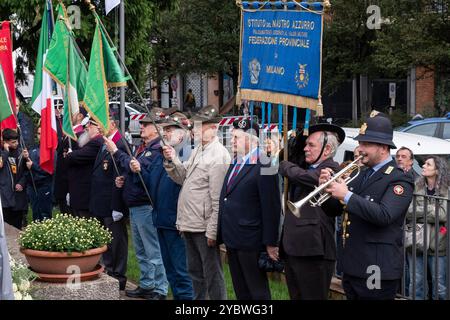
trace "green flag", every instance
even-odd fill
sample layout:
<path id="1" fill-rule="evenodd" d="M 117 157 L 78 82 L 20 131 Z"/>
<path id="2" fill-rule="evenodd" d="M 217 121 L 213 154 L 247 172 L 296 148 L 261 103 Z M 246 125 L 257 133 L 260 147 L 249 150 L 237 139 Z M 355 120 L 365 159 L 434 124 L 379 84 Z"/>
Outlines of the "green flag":
<path id="1" fill-rule="evenodd" d="M 8 118 L 9 117 L 13 114 L 11 102 L 9 96 L 3 69 L 0 64 L 0 122 Z"/>
<path id="2" fill-rule="evenodd" d="M 114 51 L 109 44 L 107 39 L 100 25 L 99 18 L 96 16 L 97 22 L 91 52 L 88 73 L 88 77 L 86 85 L 86 93 L 84 97 L 84 102 L 87 109 L 91 115 L 107 133 L 109 130 L 109 106 L 108 87 L 126 86 L 127 79 L 124 75 L 114 55 Z"/>
<path id="3" fill-rule="evenodd" d="M 86 63 L 84 57 L 77 51 L 75 41 L 72 33 L 67 24 L 67 16 L 63 5 L 59 3 L 58 8 L 57 20 L 44 67 L 54 80 L 64 87 L 64 106 L 63 129 L 64 133 L 76 140 L 76 136 L 73 130 L 72 116 L 79 113 L 79 108 L 85 94 L 87 75 Z"/>

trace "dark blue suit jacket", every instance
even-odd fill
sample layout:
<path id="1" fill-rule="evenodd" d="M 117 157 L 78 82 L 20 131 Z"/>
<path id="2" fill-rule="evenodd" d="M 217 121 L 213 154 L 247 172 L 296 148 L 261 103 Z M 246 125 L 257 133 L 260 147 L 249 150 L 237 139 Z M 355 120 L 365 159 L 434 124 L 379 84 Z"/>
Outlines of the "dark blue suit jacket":
<path id="1" fill-rule="evenodd" d="M 334 215 L 340 215 L 345 209 L 348 213 L 350 223 L 347 227 L 348 238 L 346 238 L 341 259 L 343 272 L 354 277 L 367 278 L 374 273 L 367 269 L 371 266 L 376 266 L 380 268 L 381 274 L 381 280 L 390 280 L 401 279 L 403 272 L 403 224 L 407 210 L 411 202 L 414 188 L 411 174 L 405 173 L 397 167 L 395 161 L 391 161 L 376 172 L 363 184 L 364 171 L 349 184 L 349 190 L 354 192 L 345 208 L 339 201 L 332 199 L 326 202 L 322 207 L 327 214 Z"/>
<path id="2" fill-rule="evenodd" d="M 98 153 L 92 170 L 91 179 L 91 185 L 89 211 L 95 216 L 100 217 L 111 217 L 112 209 L 126 214 L 122 198 L 122 190 L 115 187 L 115 179 L 117 176 L 122 174 L 121 167 L 116 163 L 119 173 L 117 173 L 110 153 L 101 147 Z M 127 150 L 124 144 L 124 139 L 119 139 L 116 144 L 118 149 L 124 152 Z"/>
<path id="3" fill-rule="evenodd" d="M 245 164 L 239 173 L 234 179 L 231 187 L 227 189 L 228 178 L 235 164 L 231 164 L 226 176 L 225 177 L 220 199 L 218 230 L 218 242 L 223 243 L 229 248 L 240 250 L 250 250 L 254 251 L 265 250 L 265 245 L 278 246 L 278 238 L 281 209 L 281 203 L 278 178 L 278 174 L 266 175 L 261 174 L 262 165 L 258 163 L 256 164 Z"/>

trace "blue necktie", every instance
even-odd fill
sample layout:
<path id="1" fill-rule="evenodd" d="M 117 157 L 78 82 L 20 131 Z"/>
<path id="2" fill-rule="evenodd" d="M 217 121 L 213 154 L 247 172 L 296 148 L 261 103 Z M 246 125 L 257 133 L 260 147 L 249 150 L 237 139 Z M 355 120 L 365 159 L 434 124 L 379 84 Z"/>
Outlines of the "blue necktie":
<path id="1" fill-rule="evenodd" d="M 374 172 L 374 169 L 372 168 L 368 168 L 364 173 L 363 179 L 361 183 L 361 186 L 363 186 Z"/>

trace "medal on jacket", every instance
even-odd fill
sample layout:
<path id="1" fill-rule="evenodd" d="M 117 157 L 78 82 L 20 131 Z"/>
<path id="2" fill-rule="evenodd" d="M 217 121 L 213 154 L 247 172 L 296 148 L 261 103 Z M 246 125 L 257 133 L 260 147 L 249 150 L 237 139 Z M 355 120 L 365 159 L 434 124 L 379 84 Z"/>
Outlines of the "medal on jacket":
<path id="1" fill-rule="evenodd" d="M 108 170 L 109 165 L 109 161 L 107 160 L 103 160 L 103 170 L 106 171 Z"/>
<path id="2" fill-rule="evenodd" d="M 345 244 L 347 237 L 348 239 L 350 235 L 348 232 L 348 227 L 351 223 L 349 219 L 348 212 L 346 211 L 347 209 L 348 208 L 344 207 L 344 211 L 342 223 L 342 247 L 345 248 Z"/>
<path id="3" fill-rule="evenodd" d="M 17 168 L 15 158 L 11 157 L 8 158 L 8 159 L 10 166 L 11 170 L 14 175 L 17 174 Z"/>

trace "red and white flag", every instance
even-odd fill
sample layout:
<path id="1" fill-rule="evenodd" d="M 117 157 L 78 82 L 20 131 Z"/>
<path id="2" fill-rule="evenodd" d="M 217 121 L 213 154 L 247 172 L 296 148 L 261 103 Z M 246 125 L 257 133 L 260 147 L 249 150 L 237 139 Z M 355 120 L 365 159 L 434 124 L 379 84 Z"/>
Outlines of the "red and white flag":
<path id="1" fill-rule="evenodd" d="M 58 142 L 57 137 L 57 131 L 55 114 L 52 96 L 53 84 L 50 76 L 43 69 L 53 30 L 53 22 L 51 16 L 52 8 L 51 1 L 47 0 L 42 22 L 38 52 L 32 100 L 32 109 L 41 115 L 40 159 L 40 164 L 41 168 L 51 174 L 54 172 L 54 157 Z"/>
<path id="2" fill-rule="evenodd" d="M 6 85 L 12 112 L 8 117 L 0 121 L 0 129 L 10 128 L 13 129 L 17 128 L 16 117 L 16 108 L 15 85 L 14 74 L 12 56 L 12 52 L 11 31 L 9 22 L 5 21 L 0 22 L 0 65 L 3 70 L 3 74 L 5 85 Z"/>

